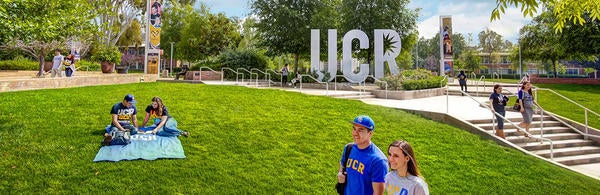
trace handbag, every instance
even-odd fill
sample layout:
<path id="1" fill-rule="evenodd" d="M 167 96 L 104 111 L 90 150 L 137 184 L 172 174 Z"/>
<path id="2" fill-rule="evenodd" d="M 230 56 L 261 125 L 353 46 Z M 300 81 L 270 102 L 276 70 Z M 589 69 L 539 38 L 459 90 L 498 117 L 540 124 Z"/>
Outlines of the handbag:
<path id="1" fill-rule="evenodd" d="M 345 163 L 348 158 L 353 145 L 352 143 L 345 145 L 345 153 L 342 165 L 344 170 L 343 174 L 346 175 L 346 182 L 348 179 L 346 173 L 346 163 Z M 339 181 L 335 186 L 336 190 L 340 195 L 344 195 L 345 189 L 347 182 L 343 183 L 339 183 Z"/>
<path id="2" fill-rule="evenodd" d="M 513 107 L 513 110 L 518 111 L 520 111 L 521 107 L 519 103 L 519 99 L 517 99 L 516 102 Z"/>

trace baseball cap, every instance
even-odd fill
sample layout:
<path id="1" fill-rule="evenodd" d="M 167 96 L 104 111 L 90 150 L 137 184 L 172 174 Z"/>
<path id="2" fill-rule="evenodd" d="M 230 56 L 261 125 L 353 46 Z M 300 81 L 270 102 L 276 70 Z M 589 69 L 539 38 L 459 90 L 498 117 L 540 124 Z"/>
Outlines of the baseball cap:
<path id="1" fill-rule="evenodd" d="M 355 118 L 352 123 L 360 125 L 372 131 L 374 131 L 375 125 L 373 120 L 368 116 L 364 115 L 360 115 Z"/>
<path id="2" fill-rule="evenodd" d="M 136 102 L 134 96 L 132 94 L 128 94 L 124 97 L 124 101 L 125 100 L 130 103 L 133 104 L 137 103 Z"/>

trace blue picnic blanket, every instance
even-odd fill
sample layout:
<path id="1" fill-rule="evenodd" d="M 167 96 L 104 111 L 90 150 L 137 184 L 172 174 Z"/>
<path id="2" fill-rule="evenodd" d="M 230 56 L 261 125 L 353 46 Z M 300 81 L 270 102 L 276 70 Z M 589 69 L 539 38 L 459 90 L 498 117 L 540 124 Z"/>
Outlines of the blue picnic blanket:
<path id="1" fill-rule="evenodd" d="M 186 158 L 182 145 L 178 137 L 163 137 L 148 133 L 139 133 L 131 136 L 131 143 L 127 145 L 114 145 L 101 147 L 93 162 L 106 161 L 135 160 L 135 159 L 154 160 L 160 158 Z"/>

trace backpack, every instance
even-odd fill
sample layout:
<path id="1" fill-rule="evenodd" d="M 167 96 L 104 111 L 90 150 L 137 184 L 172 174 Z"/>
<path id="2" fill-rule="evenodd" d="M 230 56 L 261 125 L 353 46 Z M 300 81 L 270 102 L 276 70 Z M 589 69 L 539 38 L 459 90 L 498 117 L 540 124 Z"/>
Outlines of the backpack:
<path id="1" fill-rule="evenodd" d="M 114 131 L 112 132 L 111 133 L 113 138 L 110 144 L 111 145 L 126 145 L 130 143 L 131 143 L 130 134 L 130 132 L 128 131 Z"/>

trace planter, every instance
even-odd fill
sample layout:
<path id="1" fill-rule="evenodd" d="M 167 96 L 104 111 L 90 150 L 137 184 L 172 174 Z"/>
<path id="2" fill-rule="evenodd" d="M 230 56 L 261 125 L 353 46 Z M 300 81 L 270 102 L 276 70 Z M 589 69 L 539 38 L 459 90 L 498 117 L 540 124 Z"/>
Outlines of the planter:
<path id="1" fill-rule="evenodd" d="M 127 65 L 123 66 L 116 66 L 115 69 L 116 69 L 118 74 L 127 74 L 128 72 L 128 70 L 129 66 L 125 66 Z"/>
<path id="2" fill-rule="evenodd" d="M 104 61 L 100 63 L 101 65 L 102 74 L 103 73 L 113 73 L 114 69 L 114 63 L 111 63 L 109 62 Z"/>
<path id="3" fill-rule="evenodd" d="M 43 67 L 44 72 L 48 72 L 52 69 L 53 65 L 52 61 L 45 61 L 44 64 L 44 69 Z"/>

